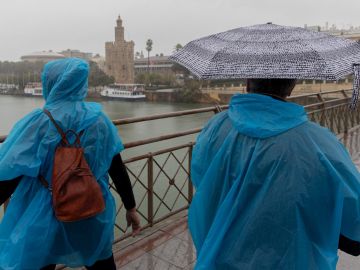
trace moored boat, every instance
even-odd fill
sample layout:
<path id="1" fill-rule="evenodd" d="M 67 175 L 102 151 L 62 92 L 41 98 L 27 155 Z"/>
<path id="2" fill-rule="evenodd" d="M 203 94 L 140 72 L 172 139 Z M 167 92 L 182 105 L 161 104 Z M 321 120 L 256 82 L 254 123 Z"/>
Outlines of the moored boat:
<path id="1" fill-rule="evenodd" d="M 37 96 L 42 96 L 43 92 L 41 83 L 29 83 L 25 86 L 24 90 L 24 94 L 28 95 Z"/>
<path id="2" fill-rule="evenodd" d="M 144 86 L 143 84 L 111 84 L 113 85 L 106 86 L 100 93 L 102 97 L 125 100 L 134 101 L 141 100 L 145 100 L 146 98 Z"/>

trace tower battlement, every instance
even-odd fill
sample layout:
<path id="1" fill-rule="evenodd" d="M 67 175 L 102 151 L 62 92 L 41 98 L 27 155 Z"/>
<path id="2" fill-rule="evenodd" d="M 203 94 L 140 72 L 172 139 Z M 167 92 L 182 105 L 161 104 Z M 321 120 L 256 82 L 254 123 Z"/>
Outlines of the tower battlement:
<path id="1" fill-rule="evenodd" d="M 135 45 L 133 41 L 126 41 L 124 37 L 124 29 L 122 20 L 120 16 L 119 16 L 116 22 L 115 31 L 115 41 L 110 41 L 105 43 L 105 72 L 110 76 L 114 77 L 116 83 L 134 83 L 134 45 Z"/>

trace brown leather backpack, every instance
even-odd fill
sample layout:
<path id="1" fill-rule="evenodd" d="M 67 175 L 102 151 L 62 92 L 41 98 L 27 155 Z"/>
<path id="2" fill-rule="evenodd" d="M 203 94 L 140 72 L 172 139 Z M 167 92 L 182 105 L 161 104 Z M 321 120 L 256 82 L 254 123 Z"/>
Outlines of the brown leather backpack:
<path id="1" fill-rule="evenodd" d="M 53 165 L 52 180 L 52 186 L 51 188 L 45 178 L 40 175 L 39 178 L 42 184 L 52 192 L 53 209 L 58 220 L 65 222 L 72 222 L 82 220 L 96 215 L 102 212 L 105 208 L 105 204 L 101 189 L 98 183 L 92 173 L 84 156 L 84 151 L 80 144 L 80 138 L 83 131 L 78 134 L 72 130 L 64 132 L 56 122 L 49 111 L 44 109 L 45 114 L 49 117 L 62 137 L 60 144 L 56 148 Z M 70 144 L 67 138 L 68 133 L 73 133 L 76 138 L 74 143 Z"/>

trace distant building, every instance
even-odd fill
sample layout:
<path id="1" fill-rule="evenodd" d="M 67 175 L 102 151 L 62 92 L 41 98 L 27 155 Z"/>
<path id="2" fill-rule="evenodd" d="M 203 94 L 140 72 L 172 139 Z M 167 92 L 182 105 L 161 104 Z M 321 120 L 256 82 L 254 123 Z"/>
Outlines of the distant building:
<path id="1" fill-rule="evenodd" d="M 326 22 L 325 27 L 319 26 L 318 25 L 314 26 L 309 26 L 305 24 L 304 28 L 310 30 L 318 32 L 323 32 L 336 36 L 341 36 L 345 38 L 356 40 L 360 40 L 360 27 L 355 27 L 351 26 L 347 29 L 340 29 L 334 24 L 332 24 L 329 28 L 329 24 L 330 23 Z"/>
<path id="2" fill-rule="evenodd" d="M 65 58 L 65 56 L 61 54 L 54 52 L 50 50 L 51 51 L 47 51 L 35 52 L 27 55 L 21 56 L 21 60 L 23 61 L 34 62 L 42 62 L 46 63 L 50 61 L 60 59 Z"/>
<path id="3" fill-rule="evenodd" d="M 360 41 L 360 29 L 359 32 L 347 32 L 333 33 L 333 35 L 340 36 L 344 37 L 349 39 L 356 40 Z"/>
<path id="4" fill-rule="evenodd" d="M 154 73 L 163 73 L 161 74 L 169 73 L 173 73 L 172 69 L 173 65 L 173 62 L 169 61 L 169 56 L 159 55 L 155 56 L 153 56 L 149 58 L 150 62 L 149 68 L 149 72 Z M 135 75 L 148 72 L 148 58 L 143 56 L 134 59 L 134 65 Z"/>
<path id="5" fill-rule="evenodd" d="M 105 57 L 98 54 L 94 55 L 90 60 L 90 61 L 97 63 L 98 67 L 102 70 L 105 71 Z"/>
<path id="6" fill-rule="evenodd" d="M 321 27 L 319 26 L 309 26 L 306 24 L 305 23 L 304 28 L 312 31 L 319 32 L 321 31 Z"/>
<path id="7" fill-rule="evenodd" d="M 105 47 L 105 72 L 110 76 L 114 77 L 116 83 L 134 83 L 134 45 L 135 45 L 133 41 L 125 41 L 124 36 L 124 28 L 122 25 L 122 21 L 119 15 L 117 20 L 117 24 L 115 28 L 115 42 L 106 42 Z"/>
<path id="8" fill-rule="evenodd" d="M 61 52 L 59 53 L 61 54 L 68 58 L 73 57 L 79 58 L 83 59 L 87 61 L 90 61 L 94 54 L 86 52 L 82 52 L 79 50 L 74 50 L 68 49 Z"/>

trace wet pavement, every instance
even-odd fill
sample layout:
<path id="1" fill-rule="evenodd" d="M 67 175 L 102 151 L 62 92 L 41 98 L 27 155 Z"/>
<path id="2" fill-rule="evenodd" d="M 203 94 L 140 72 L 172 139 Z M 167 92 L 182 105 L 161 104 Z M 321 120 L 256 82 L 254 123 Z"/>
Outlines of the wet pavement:
<path id="1" fill-rule="evenodd" d="M 193 269 L 196 258 L 195 249 L 187 229 L 187 216 L 182 216 L 169 221 L 165 225 L 152 230 L 152 232 L 146 234 L 143 238 L 124 247 L 124 240 L 114 247 L 114 255 L 118 269 L 129 270 L 157 270 L 168 269 L 175 270 L 182 269 L 189 270 Z M 127 240 L 131 241 L 132 239 Z"/>
<path id="2" fill-rule="evenodd" d="M 193 269 L 196 259 L 196 252 L 187 228 L 187 216 L 183 216 L 175 220 L 173 220 L 163 227 L 158 228 L 142 239 L 129 245 L 125 248 L 121 241 L 118 246 L 119 250 L 114 252 L 118 269 L 125 270 L 165 270 L 169 269 L 174 270 L 182 269 L 189 270 Z M 342 270 L 360 270 L 360 257 L 354 257 L 339 251 L 339 260 L 337 269 Z"/>
<path id="3" fill-rule="evenodd" d="M 360 257 L 354 257 L 342 252 L 339 252 L 339 260 L 337 265 L 337 269 L 340 270 L 359 270 L 360 268 Z"/>
<path id="4" fill-rule="evenodd" d="M 185 270 L 189 270 L 193 269 L 196 261 L 196 251 L 187 227 L 187 214 L 185 210 L 184 212 L 166 220 L 160 224 L 148 229 L 144 230 L 141 235 L 134 238 L 129 238 L 119 242 L 114 245 L 114 256 L 118 270 L 123 270 Z M 360 270 L 360 257 L 354 257 L 339 251 L 339 261 L 337 266 L 337 270 Z"/>

